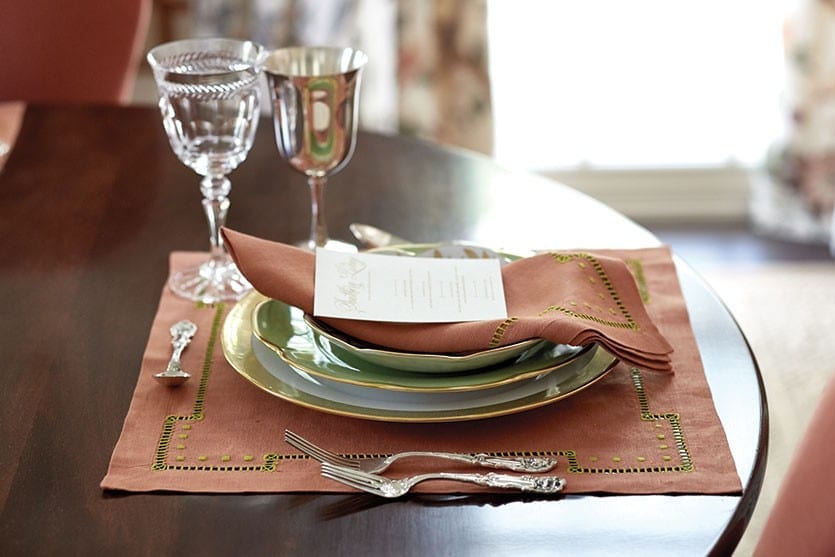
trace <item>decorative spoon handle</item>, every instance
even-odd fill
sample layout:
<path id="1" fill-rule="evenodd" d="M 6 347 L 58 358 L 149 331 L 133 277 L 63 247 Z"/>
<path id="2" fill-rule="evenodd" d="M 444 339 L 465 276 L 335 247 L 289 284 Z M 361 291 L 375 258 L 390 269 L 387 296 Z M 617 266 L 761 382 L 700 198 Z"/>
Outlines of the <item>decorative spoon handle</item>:
<path id="1" fill-rule="evenodd" d="M 190 342 L 197 330 L 197 326 L 192 321 L 184 320 L 175 324 L 170 328 L 170 332 L 172 339 L 173 352 L 165 371 L 155 374 L 154 377 L 161 383 L 167 386 L 172 387 L 178 386 L 190 378 L 190 375 L 182 369 L 180 359 L 183 352 Z"/>
<path id="2" fill-rule="evenodd" d="M 193 322 L 186 320 L 182 320 L 171 327 L 170 331 L 172 338 L 172 345 L 174 349 L 170 360 L 165 371 L 172 372 L 182 371 L 180 359 L 184 349 L 188 346 L 197 330 L 197 326 Z"/>

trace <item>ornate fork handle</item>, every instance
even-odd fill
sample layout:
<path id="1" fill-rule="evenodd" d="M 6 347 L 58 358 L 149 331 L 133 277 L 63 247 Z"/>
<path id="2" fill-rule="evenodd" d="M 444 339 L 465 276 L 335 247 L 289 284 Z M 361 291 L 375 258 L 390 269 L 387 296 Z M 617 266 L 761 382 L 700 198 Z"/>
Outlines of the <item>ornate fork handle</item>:
<path id="1" fill-rule="evenodd" d="M 565 479 L 555 476 L 535 476 L 525 475 L 521 476 L 496 473 L 478 474 L 464 474 L 440 472 L 420 475 L 407 478 L 393 480 L 387 485 L 379 486 L 383 492 L 390 490 L 392 496 L 401 495 L 418 483 L 425 481 L 441 479 L 467 482 L 490 487 L 521 490 L 519 491 L 546 494 L 551 494 L 561 492 L 565 485 Z"/>
<path id="2" fill-rule="evenodd" d="M 547 471 L 555 467 L 557 463 L 556 459 L 544 457 L 502 457 L 492 456 L 485 453 L 470 454 L 424 451 L 411 451 L 394 454 L 383 461 L 388 465 L 401 458 L 410 457 L 431 457 L 463 462 L 489 468 L 508 469 L 513 471 L 539 473 Z"/>

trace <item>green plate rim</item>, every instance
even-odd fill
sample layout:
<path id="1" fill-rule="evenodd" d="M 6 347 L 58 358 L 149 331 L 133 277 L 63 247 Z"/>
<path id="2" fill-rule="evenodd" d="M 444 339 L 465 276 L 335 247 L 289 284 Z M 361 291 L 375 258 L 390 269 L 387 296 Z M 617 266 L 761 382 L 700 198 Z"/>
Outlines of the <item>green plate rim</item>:
<path id="1" fill-rule="evenodd" d="M 350 360 L 335 353 L 322 343 L 329 343 L 328 339 L 317 337 L 303 316 L 303 312 L 299 309 L 274 299 L 265 299 L 254 307 L 251 327 L 254 335 L 290 366 L 314 376 L 357 386 L 378 388 L 395 391 L 418 392 L 458 392 L 493 388 L 556 371 L 597 346 L 588 346 L 573 354 L 560 359 L 548 359 L 545 355 L 547 351 L 553 350 L 555 345 L 546 341 L 531 348 L 536 351 L 526 360 L 508 365 L 497 364 L 485 372 L 456 374 L 428 374 L 397 370 L 359 359 L 354 365 Z M 285 310 L 290 314 L 289 323 L 283 324 L 294 333 L 285 340 L 279 339 L 262 326 L 262 313 L 273 308 Z M 315 365 L 316 355 L 328 360 L 322 365 Z M 306 351 L 301 346 L 309 347 Z"/>
<path id="2" fill-rule="evenodd" d="M 267 298 L 253 290 L 243 297 L 228 314 L 221 330 L 221 344 L 224 356 L 233 369 L 258 388 L 282 400 L 307 408 L 335 415 L 386 422 L 422 423 L 466 421 L 495 417 L 517 413 L 547 405 L 574 395 L 595 384 L 611 371 L 618 360 L 603 350 L 598 350 L 589 364 L 577 372 L 574 383 L 563 385 L 559 393 L 550 388 L 539 393 L 508 402 L 457 411 L 443 411 L 421 412 L 376 410 L 339 403 L 306 393 L 288 385 L 267 370 L 257 359 L 252 348 L 253 332 L 251 326 L 253 309 L 257 303 Z"/>

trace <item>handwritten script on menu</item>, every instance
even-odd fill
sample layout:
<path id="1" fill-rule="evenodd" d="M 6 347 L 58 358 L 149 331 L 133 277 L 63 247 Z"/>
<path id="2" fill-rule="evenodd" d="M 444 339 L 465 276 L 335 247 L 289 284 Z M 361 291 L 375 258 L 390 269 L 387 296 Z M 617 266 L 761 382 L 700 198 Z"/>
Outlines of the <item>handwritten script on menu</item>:
<path id="1" fill-rule="evenodd" d="M 314 315 L 319 316 L 391 322 L 450 322 L 501 319 L 507 318 L 507 313 L 499 261 L 494 259 L 448 259 L 337 252 L 319 248 L 316 252 L 314 303 Z"/>

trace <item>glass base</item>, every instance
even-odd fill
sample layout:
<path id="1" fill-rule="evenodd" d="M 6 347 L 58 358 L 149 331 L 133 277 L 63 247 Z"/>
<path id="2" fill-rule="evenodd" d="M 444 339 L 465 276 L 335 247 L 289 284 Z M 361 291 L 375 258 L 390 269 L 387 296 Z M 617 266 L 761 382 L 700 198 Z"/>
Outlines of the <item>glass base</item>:
<path id="1" fill-rule="evenodd" d="M 175 273 L 169 280 L 169 286 L 174 293 L 181 297 L 208 304 L 220 302 L 237 301 L 253 287 L 240 272 L 231 259 L 226 260 L 210 259 L 197 267 L 191 268 Z"/>

